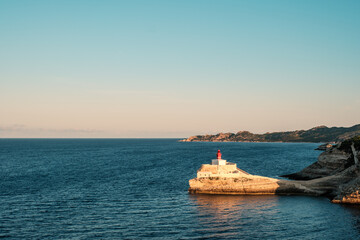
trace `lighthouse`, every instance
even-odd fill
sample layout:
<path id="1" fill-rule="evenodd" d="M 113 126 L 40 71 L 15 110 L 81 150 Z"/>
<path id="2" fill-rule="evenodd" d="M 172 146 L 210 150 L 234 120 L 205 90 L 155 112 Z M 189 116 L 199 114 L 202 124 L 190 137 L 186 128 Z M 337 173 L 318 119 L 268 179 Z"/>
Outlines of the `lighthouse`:
<path id="1" fill-rule="evenodd" d="M 236 178 L 240 177 L 244 175 L 248 175 L 248 173 L 247 173 L 242 170 L 238 168 L 236 163 L 228 162 L 222 158 L 220 150 L 218 150 L 216 155 L 216 159 L 212 159 L 212 160 L 211 164 L 202 164 L 201 168 L 197 171 L 197 178 L 210 178 L 214 177 L 229 178 Z"/>
<path id="2" fill-rule="evenodd" d="M 217 157 L 217 158 L 212 160 L 212 165 L 227 165 L 226 160 L 225 160 L 221 158 L 221 154 L 220 150 L 218 150 L 216 155 Z"/>

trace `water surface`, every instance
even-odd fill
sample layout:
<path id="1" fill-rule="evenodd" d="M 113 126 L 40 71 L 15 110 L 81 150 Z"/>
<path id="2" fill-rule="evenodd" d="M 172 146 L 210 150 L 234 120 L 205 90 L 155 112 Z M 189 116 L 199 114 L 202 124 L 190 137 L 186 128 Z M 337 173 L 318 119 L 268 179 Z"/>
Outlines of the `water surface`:
<path id="1" fill-rule="evenodd" d="M 328 199 L 320 197 L 292 196 L 235 196 L 191 195 L 187 194 L 188 180 L 196 176 L 196 170 L 204 163 L 208 163 L 216 154 L 217 149 L 221 149 L 224 159 L 237 163 L 239 167 L 250 173 L 273 177 L 297 171 L 315 161 L 320 152 L 312 150 L 319 144 L 294 143 L 181 143 L 174 139 L 0 139 L 0 238 L 19 239 L 142 239 L 146 238 L 165 239 L 253 239 L 261 238 L 274 239 L 360 239 L 360 209 L 356 207 L 331 204 Z"/>

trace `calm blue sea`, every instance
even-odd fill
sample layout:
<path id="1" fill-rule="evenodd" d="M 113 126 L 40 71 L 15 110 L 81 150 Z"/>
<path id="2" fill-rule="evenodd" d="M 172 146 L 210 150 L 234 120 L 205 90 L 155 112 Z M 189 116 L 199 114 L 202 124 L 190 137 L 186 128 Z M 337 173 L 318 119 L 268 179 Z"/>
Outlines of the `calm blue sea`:
<path id="1" fill-rule="evenodd" d="M 222 150 L 223 158 L 237 163 L 239 167 L 250 173 L 273 177 L 300 170 L 315 161 L 320 152 L 312 150 L 319 144 L 294 143 L 181 143 L 174 139 L 0 139 L 0 238 L 19 239 L 225 239 L 360 239 L 360 208 L 333 204 L 327 198 L 298 196 L 232 196 L 188 195 L 188 179 L 195 178 L 198 167 L 214 158 L 218 149 Z"/>

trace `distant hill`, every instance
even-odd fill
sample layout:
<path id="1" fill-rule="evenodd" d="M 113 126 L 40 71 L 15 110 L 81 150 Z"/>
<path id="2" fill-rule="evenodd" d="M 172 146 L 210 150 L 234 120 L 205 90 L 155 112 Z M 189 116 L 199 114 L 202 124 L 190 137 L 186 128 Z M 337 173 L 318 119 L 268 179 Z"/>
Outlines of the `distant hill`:
<path id="1" fill-rule="evenodd" d="M 193 136 L 179 141 L 186 142 L 200 141 L 219 142 L 338 142 L 355 136 L 360 135 L 360 124 L 347 128 L 345 127 L 332 127 L 320 126 L 312 128 L 308 130 L 301 130 L 282 132 L 277 132 L 261 134 L 256 134 L 246 131 L 240 131 L 236 133 L 221 133 L 214 135 L 201 135 Z"/>

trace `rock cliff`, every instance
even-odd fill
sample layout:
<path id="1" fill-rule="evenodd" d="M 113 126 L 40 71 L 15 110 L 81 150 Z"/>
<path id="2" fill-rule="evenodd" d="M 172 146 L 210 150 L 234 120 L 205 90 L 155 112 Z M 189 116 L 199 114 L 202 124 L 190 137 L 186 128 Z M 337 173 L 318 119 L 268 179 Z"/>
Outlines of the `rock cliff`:
<path id="1" fill-rule="evenodd" d="M 360 166 L 359 162 L 360 154 L 360 135 L 346 140 L 328 149 L 319 156 L 318 161 L 297 173 L 290 174 L 285 176 L 294 180 L 277 179 L 254 175 L 242 171 L 238 177 L 197 177 L 189 181 L 189 193 L 221 194 L 262 195 L 271 194 L 286 195 L 298 194 L 319 196 L 321 195 L 329 197 L 333 203 L 339 203 L 360 204 Z M 199 172 L 205 171 L 203 166 L 198 172 L 198 176 L 202 176 Z"/>

